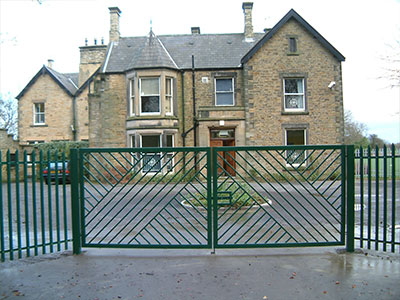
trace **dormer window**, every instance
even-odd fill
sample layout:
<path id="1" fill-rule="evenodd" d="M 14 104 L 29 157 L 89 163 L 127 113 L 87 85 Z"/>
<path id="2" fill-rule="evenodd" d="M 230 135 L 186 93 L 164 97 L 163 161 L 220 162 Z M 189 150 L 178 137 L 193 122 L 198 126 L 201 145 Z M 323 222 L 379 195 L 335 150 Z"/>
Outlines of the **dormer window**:
<path id="1" fill-rule="evenodd" d="M 140 78 L 140 110 L 141 114 L 160 114 L 160 78 Z"/>

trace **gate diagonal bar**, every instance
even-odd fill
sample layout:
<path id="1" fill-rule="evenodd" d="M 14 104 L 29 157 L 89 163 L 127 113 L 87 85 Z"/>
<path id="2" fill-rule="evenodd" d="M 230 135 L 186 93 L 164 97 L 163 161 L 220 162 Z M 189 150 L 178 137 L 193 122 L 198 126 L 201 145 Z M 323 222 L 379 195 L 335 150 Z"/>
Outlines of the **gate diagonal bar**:
<path id="1" fill-rule="evenodd" d="M 211 148 L 140 148 L 124 149 L 80 149 L 80 185 L 82 246 L 86 247 L 177 248 L 211 248 L 211 173 L 207 170 L 211 170 Z"/>
<path id="2" fill-rule="evenodd" d="M 345 146 L 286 146 L 284 147 L 214 147 L 212 153 L 213 161 L 212 165 L 213 175 L 213 194 L 214 241 L 215 248 L 244 247 L 285 247 L 345 245 Z"/>

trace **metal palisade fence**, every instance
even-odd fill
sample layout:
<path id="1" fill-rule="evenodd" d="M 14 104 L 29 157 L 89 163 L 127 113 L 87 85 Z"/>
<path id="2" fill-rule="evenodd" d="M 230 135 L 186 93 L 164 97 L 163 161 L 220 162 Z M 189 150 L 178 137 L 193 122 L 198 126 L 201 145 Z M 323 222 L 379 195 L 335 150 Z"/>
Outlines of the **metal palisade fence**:
<path id="1" fill-rule="evenodd" d="M 355 155 L 356 195 L 355 213 L 356 221 L 355 237 L 358 243 L 356 247 L 400 253 L 400 157 L 400 151 L 392 144 L 391 147 L 384 146 L 382 149 L 368 147 L 357 149 Z"/>
<path id="2" fill-rule="evenodd" d="M 354 247 L 400 253 L 400 158 L 399 149 L 392 147 L 356 149 L 353 156 L 353 147 L 335 146 L 264 147 L 192 148 L 128 149 L 110 151 L 83 149 L 74 152 L 75 168 L 66 152 L 52 152 L 0 151 L 0 261 L 9 260 L 55 252 L 83 247 L 107 246 L 118 242 L 118 246 L 135 247 L 165 247 L 210 248 L 212 243 L 215 247 L 280 246 L 343 245 L 346 231 L 348 251 Z M 159 210 L 155 203 L 163 206 Z"/>
<path id="3" fill-rule="evenodd" d="M 20 258 L 35 255 L 50 253 L 67 249 L 71 247 L 72 236 L 71 231 L 70 200 L 69 174 L 68 165 L 65 153 L 35 152 L 30 153 L 17 151 L 13 154 L 8 151 L 0 152 L 0 260 Z"/>

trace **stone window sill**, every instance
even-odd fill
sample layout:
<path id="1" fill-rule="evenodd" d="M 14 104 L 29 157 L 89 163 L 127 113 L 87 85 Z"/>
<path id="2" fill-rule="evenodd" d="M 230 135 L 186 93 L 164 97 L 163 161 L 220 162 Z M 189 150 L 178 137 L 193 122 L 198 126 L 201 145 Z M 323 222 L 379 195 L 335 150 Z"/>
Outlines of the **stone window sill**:
<path id="1" fill-rule="evenodd" d="M 283 115 L 309 115 L 309 112 L 307 111 L 298 111 L 290 112 L 284 111 L 280 114 Z"/>
<path id="2" fill-rule="evenodd" d="M 30 127 L 48 127 L 48 125 L 46 124 L 32 124 L 34 125 L 30 125 Z"/>

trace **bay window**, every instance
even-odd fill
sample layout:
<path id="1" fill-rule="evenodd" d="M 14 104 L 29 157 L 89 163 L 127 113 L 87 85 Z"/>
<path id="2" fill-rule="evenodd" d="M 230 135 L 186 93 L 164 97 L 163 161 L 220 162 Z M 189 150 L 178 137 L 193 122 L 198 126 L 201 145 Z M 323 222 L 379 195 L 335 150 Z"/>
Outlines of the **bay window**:
<path id="1" fill-rule="evenodd" d="M 160 82 L 159 78 L 140 78 L 140 110 L 141 114 L 160 114 Z"/>

